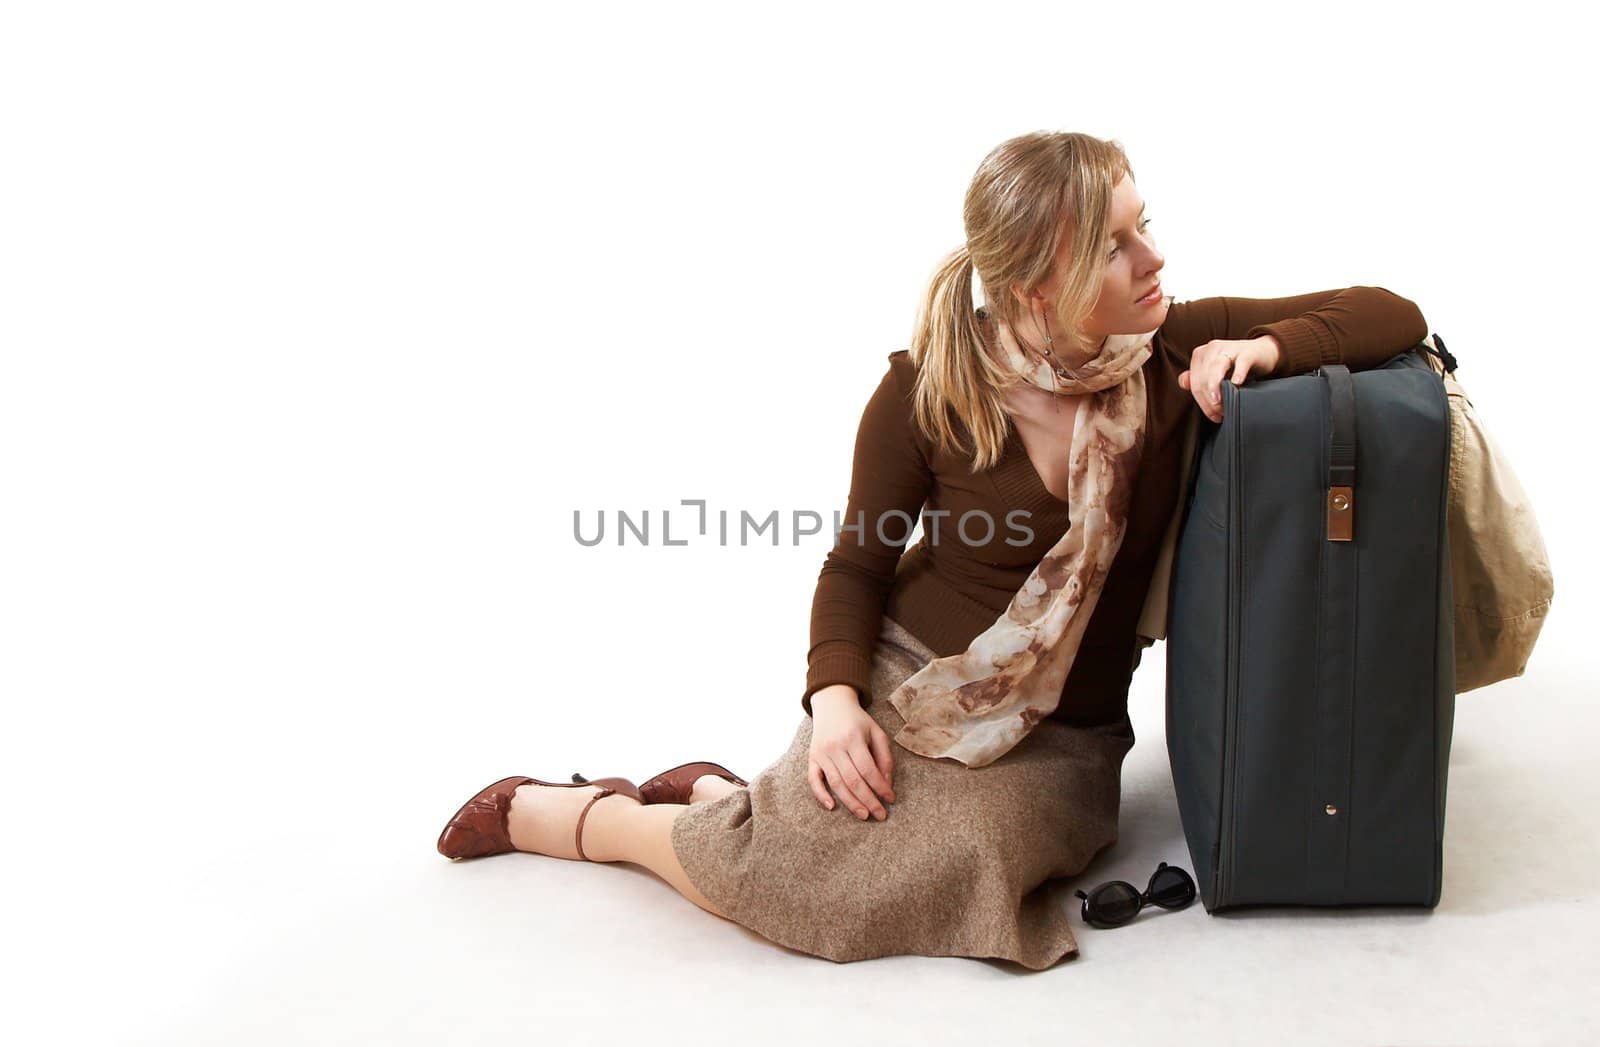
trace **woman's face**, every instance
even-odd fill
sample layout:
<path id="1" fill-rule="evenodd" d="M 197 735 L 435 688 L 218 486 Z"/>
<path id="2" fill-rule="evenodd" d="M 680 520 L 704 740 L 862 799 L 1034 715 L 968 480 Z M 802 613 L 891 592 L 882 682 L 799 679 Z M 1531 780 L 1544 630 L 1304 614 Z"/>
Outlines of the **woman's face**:
<path id="1" fill-rule="evenodd" d="M 1081 331 L 1096 347 L 1106 335 L 1143 333 L 1158 328 L 1165 319 L 1168 307 L 1166 292 L 1159 287 L 1159 272 L 1164 265 L 1164 257 L 1156 248 L 1148 226 L 1151 220 L 1142 214 L 1145 205 L 1132 180 L 1124 175 L 1114 187 L 1109 237 L 1101 247 L 1105 268 L 1097 300 Z M 1060 285 L 1058 277 L 1070 259 L 1071 239 L 1064 237 L 1055 273 L 1035 294 L 1034 311 L 1050 309 Z M 1070 356 L 1061 352 L 1062 341 L 1057 341 L 1057 355 L 1071 366 Z M 1059 319 L 1051 312 L 1051 331 L 1060 331 Z M 1141 297 L 1155 288 L 1156 299 L 1141 301 Z"/>

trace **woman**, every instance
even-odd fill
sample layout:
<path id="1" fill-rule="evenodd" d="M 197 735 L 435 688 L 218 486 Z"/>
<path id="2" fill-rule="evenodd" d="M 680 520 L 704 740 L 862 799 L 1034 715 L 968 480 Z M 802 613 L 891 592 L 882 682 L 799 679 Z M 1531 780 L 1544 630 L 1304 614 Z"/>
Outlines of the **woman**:
<path id="1" fill-rule="evenodd" d="M 860 420 L 844 529 L 824 564 L 815 590 L 803 718 L 787 752 L 748 784 L 715 764 L 684 765 L 637 788 L 622 778 L 554 786 L 518 776 L 488 786 L 447 825 L 438 849 L 453 858 L 515 850 L 645 865 L 701 907 L 789 947 L 840 962 L 896 954 L 1002 958 L 1039 970 L 1078 952 L 1068 919 L 1073 877 L 1116 840 L 1121 763 L 1134 742 L 1126 694 L 1140 651 L 1135 630 L 1165 529 L 1178 506 L 1183 425 L 1195 411 L 1221 421 L 1220 382 L 1307 373 L 1326 361 L 1373 368 L 1423 339 L 1428 327 L 1415 304 L 1378 287 L 1356 287 L 1275 299 L 1211 298 L 1179 303 L 1160 288 L 1161 256 L 1121 145 L 1076 133 L 1030 133 L 1002 143 L 982 161 L 964 200 L 965 242 L 934 275 L 909 350 L 895 351 Z M 921 510 L 924 536 L 902 557 L 911 522 Z M 974 274 L 989 301 L 973 309 Z"/>

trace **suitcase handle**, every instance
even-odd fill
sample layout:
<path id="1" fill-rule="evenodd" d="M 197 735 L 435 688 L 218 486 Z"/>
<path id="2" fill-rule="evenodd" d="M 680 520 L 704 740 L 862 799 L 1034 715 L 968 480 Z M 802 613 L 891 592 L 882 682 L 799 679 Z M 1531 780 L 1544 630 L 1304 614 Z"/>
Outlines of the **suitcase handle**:
<path id="1" fill-rule="evenodd" d="M 1354 488 L 1356 479 L 1356 421 L 1353 384 L 1348 366 L 1329 362 L 1318 369 L 1325 378 L 1331 402 L 1332 429 L 1327 482 L 1326 511 L 1326 533 L 1328 541 L 1353 541 Z"/>

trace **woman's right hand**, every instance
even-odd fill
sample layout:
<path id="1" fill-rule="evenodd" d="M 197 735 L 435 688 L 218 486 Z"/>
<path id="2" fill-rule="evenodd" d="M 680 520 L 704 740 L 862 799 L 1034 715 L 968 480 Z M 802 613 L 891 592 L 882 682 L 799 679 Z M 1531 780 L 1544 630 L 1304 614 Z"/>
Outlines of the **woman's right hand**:
<path id="1" fill-rule="evenodd" d="M 835 805 L 828 786 L 863 821 L 871 814 L 881 821 L 888 817 L 883 803 L 894 803 L 892 783 L 893 760 L 889 736 L 870 714 L 861 708 L 854 688 L 841 683 L 817 690 L 811 697 L 813 726 L 808 781 L 821 806 L 832 810 Z"/>

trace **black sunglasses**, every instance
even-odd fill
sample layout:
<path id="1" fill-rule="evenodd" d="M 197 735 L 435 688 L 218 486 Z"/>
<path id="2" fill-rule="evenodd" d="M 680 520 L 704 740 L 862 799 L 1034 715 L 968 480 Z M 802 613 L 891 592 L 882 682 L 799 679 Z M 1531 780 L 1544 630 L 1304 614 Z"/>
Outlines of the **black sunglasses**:
<path id="1" fill-rule="evenodd" d="M 1108 928 L 1122 925 L 1133 919 L 1146 904 L 1154 904 L 1172 910 L 1179 910 L 1191 904 L 1197 896 L 1196 884 L 1183 868 L 1169 866 L 1163 861 L 1152 876 L 1147 891 L 1142 894 L 1131 884 L 1120 880 L 1110 881 L 1086 893 L 1080 889 L 1074 893 L 1083 900 L 1082 914 L 1085 921 L 1095 927 Z"/>

